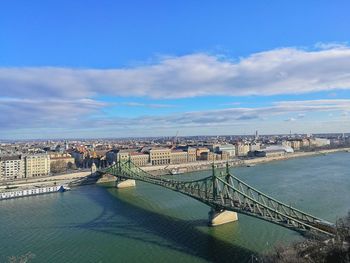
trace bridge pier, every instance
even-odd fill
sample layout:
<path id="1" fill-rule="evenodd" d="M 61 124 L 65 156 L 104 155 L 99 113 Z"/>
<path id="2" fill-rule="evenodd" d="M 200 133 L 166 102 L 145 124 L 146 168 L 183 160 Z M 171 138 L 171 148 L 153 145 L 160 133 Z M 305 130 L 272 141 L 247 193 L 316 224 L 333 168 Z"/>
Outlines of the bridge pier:
<path id="1" fill-rule="evenodd" d="M 209 226 L 216 226 L 228 223 L 233 222 L 238 220 L 238 216 L 236 212 L 224 210 L 218 211 L 212 208 L 210 212 L 208 213 L 209 215 Z"/>
<path id="2" fill-rule="evenodd" d="M 120 180 L 116 181 L 116 187 L 119 189 L 124 188 L 135 187 L 136 185 L 136 181 L 131 179 L 128 179 L 124 180 Z"/>

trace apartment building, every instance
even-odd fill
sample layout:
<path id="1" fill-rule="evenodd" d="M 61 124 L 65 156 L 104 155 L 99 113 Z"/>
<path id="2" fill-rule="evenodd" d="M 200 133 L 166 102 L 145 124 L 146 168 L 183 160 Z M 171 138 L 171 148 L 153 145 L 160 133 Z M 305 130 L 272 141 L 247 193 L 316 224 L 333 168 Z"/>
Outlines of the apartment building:
<path id="1" fill-rule="evenodd" d="M 256 151 L 260 150 L 261 146 L 262 145 L 258 142 L 252 142 L 254 143 L 250 143 L 249 146 L 249 151 L 253 152 Z"/>
<path id="2" fill-rule="evenodd" d="M 27 155 L 5 156 L 0 157 L 0 180 L 10 180 L 28 178 L 43 176 L 48 176 L 50 173 L 50 157 L 46 154 L 35 154 L 31 155 Z"/>
<path id="3" fill-rule="evenodd" d="M 215 152 L 217 153 L 222 152 L 227 152 L 230 157 L 234 157 L 236 154 L 236 150 L 234 145 L 230 144 L 221 144 L 223 145 L 219 145 L 215 148 Z"/>
<path id="4" fill-rule="evenodd" d="M 226 160 L 226 161 L 230 159 L 231 157 L 229 153 L 225 151 L 224 151 L 222 152 L 221 153 L 221 160 Z"/>
<path id="5" fill-rule="evenodd" d="M 187 162 L 195 162 L 196 160 L 196 148 L 189 147 L 187 150 Z"/>
<path id="6" fill-rule="evenodd" d="M 152 148 L 149 152 L 150 157 L 150 161 L 152 165 L 167 165 L 171 163 L 171 149 L 165 148 Z"/>
<path id="7" fill-rule="evenodd" d="M 132 162 L 137 166 L 145 166 L 149 164 L 149 155 L 147 154 L 136 152 L 132 152 L 129 154 L 130 158 L 131 162 Z"/>
<path id="8" fill-rule="evenodd" d="M 310 139 L 310 146 L 316 147 L 320 147 L 330 145 L 330 141 L 329 139 L 321 138 L 312 138 L 314 139 Z"/>
<path id="9" fill-rule="evenodd" d="M 188 153 L 184 151 L 180 150 L 172 150 L 170 156 L 170 163 L 173 164 L 177 164 L 186 163 L 188 160 Z"/>
<path id="10" fill-rule="evenodd" d="M 196 154 L 197 160 L 208 160 L 208 155 L 210 151 L 208 148 L 204 147 L 200 147 L 198 148 L 197 149 Z"/>
<path id="11" fill-rule="evenodd" d="M 6 156 L 0 157 L 0 180 L 11 180 L 25 178 L 25 174 L 24 161 L 21 155 L 17 155 L 15 156 Z"/>
<path id="12" fill-rule="evenodd" d="M 129 159 L 130 155 L 130 152 L 132 151 L 126 150 L 120 150 L 117 154 L 117 161 L 127 161 Z"/>
<path id="13" fill-rule="evenodd" d="M 33 155 L 29 155 L 25 156 L 25 174 L 26 178 L 29 178 L 42 176 L 46 176 L 50 174 L 50 157 L 46 154 L 35 154 Z"/>
<path id="14" fill-rule="evenodd" d="M 295 150 L 300 150 L 301 146 L 302 148 L 303 142 L 301 139 L 289 139 L 288 141 L 284 141 L 283 140 L 282 145 L 290 147 L 294 149 Z"/>
<path id="15" fill-rule="evenodd" d="M 248 153 L 250 149 L 249 145 L 244 143 L 243 143 L 240 142 L 235 145 L 236 151 L 236 155 L 239 156 L 247 156 Z"/>

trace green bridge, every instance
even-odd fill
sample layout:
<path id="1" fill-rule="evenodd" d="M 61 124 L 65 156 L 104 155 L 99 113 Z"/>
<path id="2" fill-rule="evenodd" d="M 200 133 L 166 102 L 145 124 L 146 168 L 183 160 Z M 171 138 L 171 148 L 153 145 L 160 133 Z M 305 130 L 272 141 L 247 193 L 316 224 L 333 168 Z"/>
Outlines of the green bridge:
<path id="1" fill-rule="evenodd" d="M 101 171 L 102 174 L 109 174 L 117 177 L 120 183 L 128 179 L 141 181 L 161 186 L 186 195 L 206 204 L 212 208 L 212 217 L 228 211 L 244 214 L 280 225 L 287 228 L 306 234 L 329 237 L 334 235 L 334 225 L 326 221 L 287 205 L 269 196 L 247 184 L 230 173 L 228 163 L 226 166 L 226 171 L 218 173 L 213 167 L 213 172 L 211 176 L 199 180 L 189 181 L 182 181 L 170 179 L 159 176 L 154 176 L 144 171 L 129 161 L 121 161 Z M 237 221 L 237 214 L 236 218 L 232 218 L 226 222 Z"/>

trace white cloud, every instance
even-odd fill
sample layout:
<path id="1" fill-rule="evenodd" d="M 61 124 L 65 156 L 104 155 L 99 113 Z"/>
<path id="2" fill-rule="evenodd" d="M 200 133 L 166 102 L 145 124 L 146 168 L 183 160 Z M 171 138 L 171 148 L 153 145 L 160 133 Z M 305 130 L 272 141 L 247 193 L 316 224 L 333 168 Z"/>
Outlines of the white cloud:
<path id="1" fill-rule="evenodd" d="M 0 110 L 7 113 L 0 115 L 0 138 L 6 138 L 10 136 L 23 136 L 39 138 L 45 133 L 45 137 L 50 138 L 56 133 L 55 137 L 61 137 L 67 134 L 72 137 L 88 136 L 93 137 L 106 135 L 111 136 L 139 136 L 146 135 L 146 130 L 152 136 L 158 135 L 178 129 L 205 134 L 209 132 L 231 134 L 225 127 L 232 129 L 237 133 L 242 133 L 242 129 L 248 130 L 252 127 L 263 127 L 266 131 L 283 132 L 286 128 L 279 116 L 285 118 L 289 116 L 302 116 L 306 113 L 328 112 L 350 112 L 350 100 L 285 101 L 275 103 L 270 106 L 254 108 L 228 108 L 213 110 L 188 112 L 155 116 L 142 116 L 134 118 L 104 116 L 103 111 L 108 104 L 90 100 L 45 100 L 2 98 L 0 102 Z M 290 117 L 285 121 L 289 121 L 302 132 L 315 132 L 315 127 L 319 128 L 322 123 L 324 129 L 333 128 L 332 132 L 348 127 L 350 123 L 345 123 L 339 119 L 330 120 L 335 124 L 325 123 L 319 120 L 310 120 L 306 122 L 302 120 L 296 121 L 296 117 Z"/>
<path id="2" fill-rule="evenodd" d="M 105 103 L 87 99 L 68 100 L 60 99 L 50 99 L 46 100 L 42 99 L 27 99 L 5 98 L 0 98 L 0 110 L 2 113 L 0 116 L 0 125 L 4 130 L 22 128 L 39 128 L 46 127 L 49 129 L 55 127 L 79 127 L 82 123 L 84 119 L 88 119 L 88 117 L 99 113 L 102 108 L 108 105 Z"/>
<path id="3" fill-rule="evenodd" d="M 179 98 L 210 95 L 223 95 L 234 96 L 257 95 L 298 94 L 319 91 L 329 91 L 337 89 L 350 89 L 350 47 L 342 45 L 333 45 L 326 49 L 311 51 L 294 48 L 282 48 L 254 54 L 236 61 L 202 53 L 176 57 L 163 57 L 156 64 L 139 66 L 131 68 L 105 69 L 80 69 L 45 67 L 33 68 L 0 68 L 0 82 L 1 96 L 7 97 L 28 98 L 42 97 L 47 98 L 91 98 L 101 94 L 112 96 L 128 96 L 160 98 Z"/>
<path id="4" fill-rule="evenodd" d="M 136 129 L 142 129 L 147 126 L 148 127 L 203 127 L 207 126 L 212 127 L 217 127 L 221 126 L 251 122 L 251 121 L 258 122 L 274 116 L 285 116 L 293 114 L 298 117 L 289 117 L 286 121 L 296 121 L 296 118 L 302 119 L 305 113 L 343 111 L 350 110 L 350 99 L 348 100 L 340 100 L 294 101 L 286 102 L 288 101 L 276 102 L 271 106 L 252 108 L 229 108 L 213 110 L 189 112 L 158 116 L 144 116 L 136 118 L 122 118 L 103 120 L 97 124 L 105 127 L 112 126 L 120 126 Z"/>
<path id="5" fill-rule="evenodd" d="M 285 121 L 289 122 L 293 122 L 297 120 L 296 119 L 292 117 L 285 120 Z"/>
<path id="6" fill-rule="evenodd" d="M 345 42 L 329 42 L 327 43 L 323 42 L 319 42 L 315 44 L 315 48 L 320 49 L 325 49 L 323 50 L 338 48 L 347 48 L 347 43 Z"/>
<path id="7" fill-rule="evenodd" d="M 179 98 L 222 95 L 227 96 L 235 96 L 291 94 L 300 94 L 309 92 L 326 91 L 333 93 L 338 89 L 350 89 L 350 46 L 335 44 L 329 45 L 319 44 L 318 51 L 293 48 L 284 48 L 257 53 L 235 61 L 228 58 L 201 53 L 177 57 L 163 57 L 156 63 L 128 68 L 106 69 L 78 69 L 49 67 L 17 68 L 0 68 L 0 136 L 16 129 L 17 135 L 21 130 L 34 131 L 40 129 L 52 130 L 64 127 L 73 130 L 85 129 L 90 130 L 105 127 L 112 129 L 121 129 L 128 133 L 133 129 L 171 129 L 177 127 L 208 127 L 212 128 L 246 124 L 270 121 L 276 116 L 282 116 L 282 121 L 290 115 L 289 121 L 299 120 L 292 125 L 301 125 L 304 115 L 314 112 L 326 112 L 335 116 L 350 112 L 350 99 L 331 99 L 296 101 L 283 101 L 275 102 L 268 106 L 256 108 L 242 107 L 240 103 L 220 104 L 224 109 L 202 111 L 152 116 L 145 116 L 134 118 L 118 118 L 105 116 L 104 110 L 110 106 L 121 106 L 151 108 L 173 108 L 178 106 L 165 103 L 144 103 L 142 97 L 159 98 Z M 104 103 L 96 99 L 99 95 L 121 97 L 138 97 L 137 102 Z"/>
<path id="8" fill-rule="evenodd" d="M 130 102 L 127 102 L 123 103 L 119 103 L 119 105 L 122 105 L 132 107 L 136 107 L 153 108 L 172 108 L 177 107 L 176 105 L 168 104 L 156 104 L 152 103 L 148 104 L 149 103 Z"/>
<path id="9" fill-rule="evenodd" d="M 335 111 L 344 112 L 350 111 L 350 100 L 343 100 L 287 101 L 276 102 L 270 106 L 253 108 L 239 107 L 202 111 L 197 111 L 155 116 L 143 116 L 135 118 L 125 118 L 104 116 L 103 109 L 109 106 L 109 104 L 87 99 L 75 100 L 55 100 L 2 98 L 0 101 L 0 110 L 7 113 L 0 115 L 0 124 L 2 130 L 6 130 L 28 128 L 45 128 L 49 129 L 54 128 L 64 127 L 72 129 L 77 129 L 83 127 L 88 127 L 92 129 L 98 127 L 125 127 L 127 133 L 127 129 L 142 129 L 146 127 L 215 127 L 242 123 L 263 121 L 274 116 L 289 116 L 291 115 L 298 116 L 287 119 L 294 122 L 297 118 L 301 119 L 306 113 L 321 112 L 327 112 L 331 113 Z"/>

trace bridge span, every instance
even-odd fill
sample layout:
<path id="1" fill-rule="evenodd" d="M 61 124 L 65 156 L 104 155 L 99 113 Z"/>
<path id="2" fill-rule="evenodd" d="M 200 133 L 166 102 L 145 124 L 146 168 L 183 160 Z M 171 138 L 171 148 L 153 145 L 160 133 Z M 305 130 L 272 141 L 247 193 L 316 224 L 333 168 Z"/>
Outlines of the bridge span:
<path id="1" fill-rule="evenodd" d="M 129 160 L 127 161 L 121 161 L 99 172 L 105 174 L 110 174 L 118 178 L 119 181 L 131 179 L 145 182 L 161 186 L 186 195 L 206 204 L 212 208 L 212 214 L 219 215 L 228 211 L 244 214 L 260 219 L 274 223 L 301 233 L 327 237 L 334 236 L 334 225 L 324 220 L 285 204 L 269 196 L 247 184 L 230 173 L 228 164 L 227 163 L 225 172 L 218 173 L 213 166 L 213 171 L 212 175 L 199 180 L 187 181 L 181 181 L 152 175 L 144 171 Z"/>

